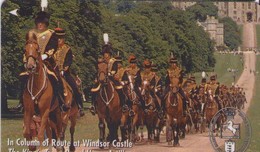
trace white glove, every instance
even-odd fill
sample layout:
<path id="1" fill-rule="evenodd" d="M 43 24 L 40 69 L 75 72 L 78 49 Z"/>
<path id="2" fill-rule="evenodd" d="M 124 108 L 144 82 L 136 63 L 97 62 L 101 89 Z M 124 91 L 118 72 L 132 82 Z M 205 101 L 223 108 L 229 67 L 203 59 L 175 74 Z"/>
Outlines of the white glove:
<path id="1" fill-rule="evenodd" d="M 62 71 L 60 73 L 62 77 L 64 75 L 64 71 Z"/>
<path id="2" fill-rule="evenodd" d="M 44 54 L 41 55 L 42 60 L 44 60 L 48 58 L 48 55 Z"/>

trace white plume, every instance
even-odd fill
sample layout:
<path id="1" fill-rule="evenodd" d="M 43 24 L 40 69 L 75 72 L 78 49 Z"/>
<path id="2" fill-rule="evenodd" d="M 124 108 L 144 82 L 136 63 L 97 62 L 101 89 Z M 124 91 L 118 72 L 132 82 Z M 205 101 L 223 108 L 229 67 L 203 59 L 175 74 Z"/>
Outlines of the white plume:
<path id="1" fill-rule="evenodd" d="M 108 34 L 106 33 L 103 34 L 104 43 L 107 44 L 108 44 L 109 40 Z"/>
<path id="2" fill-rule="evenodd" d="M 46 0 L 41 0 L 41 4 L 42 10 L 43 11 L 47 8 L 48 4 L 48 1 Z"/>
<path id="3" fill-rule="evenodd" d="M 205 78 L 206 76 L 206 74 L 203 70 L 202 74 L 202 78 Z"/>

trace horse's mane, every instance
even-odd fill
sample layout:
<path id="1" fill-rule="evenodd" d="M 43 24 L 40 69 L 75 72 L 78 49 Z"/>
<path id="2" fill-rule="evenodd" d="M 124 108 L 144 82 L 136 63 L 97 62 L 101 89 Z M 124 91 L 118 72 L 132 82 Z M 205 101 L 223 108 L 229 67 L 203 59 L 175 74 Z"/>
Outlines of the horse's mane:
<path id="1" fill-rule="evenodd" d="M 26 34 L 26 45 L 32 43 L 37 43 L 37 38 L 36 34 L 30 31 Z"/>

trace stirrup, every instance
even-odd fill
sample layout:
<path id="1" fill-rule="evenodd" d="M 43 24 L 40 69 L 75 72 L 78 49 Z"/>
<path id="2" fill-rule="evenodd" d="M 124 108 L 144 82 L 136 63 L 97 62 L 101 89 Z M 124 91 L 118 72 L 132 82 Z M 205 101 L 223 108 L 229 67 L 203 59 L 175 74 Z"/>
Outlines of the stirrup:
<path id="1" fill-rule="evenodd" d="M 63 103 L 60 107 L 62 111 L 66 112 L 71 108 L 67 106 L 67 105 Z"/>
<path id="2" fill-rule="evenodd" d="M 89 109 L 92 115 L 95 115 L 96 114 L 96 110 L 94 106 L 92 104 L 91 107 Z"/>
<path id="3" fill-rule="evenodd" d="M 129 111 L 129 116 L 131 117 L 135 115 L 135 113 L 132 109 L 130 110 Z"/>
<path id="4" fill-rule="evenodd" d="M 161 119 L 163 119 L 163 111 L 161 110 L 159 110 L 157 114 L 158 114 L 158 118 Z"/>
<path id="5" fill-rule="evenodd" d="M 122 112 L 126 112 L 129 108 L 125 103 L 122 107 Z"/>
<path id="6" fill-rule="evenodd" d="M 80 117 L 83 117 L 85 114 L 82 108 L 81 109 L 80 107 L 79 112 Z"/>

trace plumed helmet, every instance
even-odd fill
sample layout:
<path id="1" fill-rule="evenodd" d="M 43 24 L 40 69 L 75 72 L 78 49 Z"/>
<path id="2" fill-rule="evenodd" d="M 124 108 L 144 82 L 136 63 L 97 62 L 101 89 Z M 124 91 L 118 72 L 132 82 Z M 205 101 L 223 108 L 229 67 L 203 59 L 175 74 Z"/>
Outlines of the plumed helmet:
<path id="1" fill-rule="evenodd" d="M 210 75 L 210 80 L 216 80 L 216 75 L 212 75 L 211 77 Z"/>
<path id="2" fill-rule="evenodd" d="M 41 23 L 45 23 L 48 27 L 49 24 L 50 14 L 44 11 L 41 11 L 37 13 L 35 17 L 35 24 Z"/>
<path id="3" fill-rule="evenodd" d="M 104 45 L 103 44 L 101 54 L 104 55 L 105 53 L 109 53 L 111 56 L 112 52 L 112 47 L 111 43 L 109 43 Z"/>
<path id="4" fill-rule="evenodd" d="M 57 27 L 59 28 L 55 28 L 55 32 L 57 36 L 62 37 L 66 36 L 65 35 L 65 30 L 61 28 Z"/>
<path id="5" fill-rule="evenodd" d="M 206 83 L 206 78 L 202 78 L 201 81 L 201 83 Z"/>
<path id="6" fill-rule="evenodd" d="M 190 78 L 190 82 L 191 81 L 195 82 L 196 80 L 195 81 L 195 76 L 191 76 Z"/>
<path id="7" fill-rule="evenodd" d="M 128 62 L 131 63 L 136 63 L 136 56 L 134 55 L 130 55 L 128 58 Z"/>
<path id="8" fill-rule="evenodd" d="M 122 57 L 117 55 L 115 58 L 117 62 L 122 63 Z"/>
<path id="9" fill-rule="evenodd" d="M 152 70 L 157 71 L 158 70 L 157 66 L 158 65 L 153 63 L 151 66 L 152 68 Z"/>
<path id="10" fill-rule="evenodd" d="M 178 61 L 176 57 L 174 56 L 172 56 L 169 61 L 169 63 L 177 63 Z"/>
<path id="11" fill-rule="evenodd" d="M 150 68 L 151 66 L 151 62 L 147 59 L 145 59 L 143 63 L 143 66 L 146 68 Z"/>

